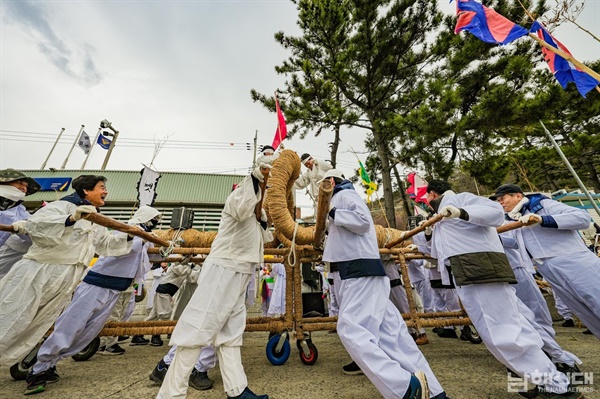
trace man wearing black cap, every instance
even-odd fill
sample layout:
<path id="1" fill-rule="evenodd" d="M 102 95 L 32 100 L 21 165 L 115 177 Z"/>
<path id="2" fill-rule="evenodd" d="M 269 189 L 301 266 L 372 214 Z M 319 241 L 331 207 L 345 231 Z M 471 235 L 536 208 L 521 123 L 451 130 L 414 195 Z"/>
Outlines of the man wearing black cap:
<path id="1" fill-rule="evenodd" d="M 453 279 L 457 292 L 468 315 L 488 349 L 496 359 L 531 383 L 541 384 L 538 397 L 550 399 L 566 398 L 580 399 L 584 396 L 576 392 L 569 392 L 569 380 L 548 358 L 541 349 L 542 343 L 540 336 L 520 312 L 516 295 L 510 284 L 517 283 L 496 230 L 504 222 L 504 213 L 498 204 L 470 193 L 454 193 L 447 181 L 431 180 L 427 188 L 427 199 L 434 210 L 445 218 L 433 227 L 431 256 L 437 260 L 443 283 L 447 285 Z"/>
<path id="2" fill-rule="evenodd" d="M 300 190 L 306 188 L 308 194 L 312 199 L 314 207 L 314 214 L 316 218 L 319 184 L 329 170 L 333 169 L 333 166 L 327 161 L 313 158 L 310 154 L 305 153 L 300 157 L 302 164 L 308 169 L 295 181 L 295 189 Z"/>
<path id="3" fill-rule="evenodd" d="M 596 337 L 600 339 L 600 259 L 588 250 L 577 231 L 590 228 L 591 220 L 588 212 L 550 199 L 540 194 L 530 194 L 526 196 L 518 185 L 509 184 L 498 187 L 493 198 L 500 203 L 510 219 L 533 225 L 521 229 L 524 245 L 529 255 L 537 261 L 539 271 L 552 286 L 555 291 Z"/>

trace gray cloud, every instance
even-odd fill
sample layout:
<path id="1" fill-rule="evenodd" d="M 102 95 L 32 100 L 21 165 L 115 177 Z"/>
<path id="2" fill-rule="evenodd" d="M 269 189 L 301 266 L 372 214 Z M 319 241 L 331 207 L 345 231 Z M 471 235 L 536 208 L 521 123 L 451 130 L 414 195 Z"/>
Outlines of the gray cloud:
<path id="1" fill-rule="evenodd" d="M 73 52 L 69 47 L 55 32 L 47 18 L 46 11 L 39 2 L 24 0 L 9 0 L 4 2 L 6 12 L 9 17 L 8 22 L 18 23 L 28 30 L 35 39 L 40 50 L 48 59 L 55 66 L 72 78 L 87 86 L 92 86 L 97 84 L 102 80 L 102 76 L 97 69 L 93 57 L 94 48 L 90 45 L 85 43 L 82 48 L 77 48 Z"/>

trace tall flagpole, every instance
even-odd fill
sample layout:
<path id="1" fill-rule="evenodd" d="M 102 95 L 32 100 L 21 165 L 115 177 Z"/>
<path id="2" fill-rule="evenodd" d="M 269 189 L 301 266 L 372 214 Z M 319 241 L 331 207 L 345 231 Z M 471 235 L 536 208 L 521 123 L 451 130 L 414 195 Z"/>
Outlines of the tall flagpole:
<path id="1" fill-rule="evenodd" d="M 84 124 L 83 126 L 82 124 L 79 132 L 76 136 L 74 141 L 69 152 L 62 165 L 61 168 L 63 170 L 65 169 L 66 165 L 71 154 L 80 137 L 82 132 L 84 128 Z"/>
<path id="2" fill-rule="evenodd" d="M 99 128 L 96 136 L 94 140 L 91 144 L 91 147 L 83 163 L 82 162 L 81 170 L 84 170 L 84 168 L 94 148 L 97 143 L 99 136 L 102 130 L 102 128 Z"/>
<path id="3" fill-rule="evenodd" d="M 564 163 L 568 169 L 574 177 L 578 184 L 580 188 L 585 194 L 588 199 L 591 203 L 597 214 L 600 216 L 600 209 L 591 195 L 581 180 L 560 148 L 549 131 L 547 129 L 540 119 L 540 123 L 547 136 L 550 140 L 562 159 Z"/>
<path id="4" fill-rule="evenodd" d="M 255 130 L 254 143 L 253 141 L 254 146 L 253 151 L 253 168 L 256 167 L 257 148 L 257 136 L 258 130 Z"/>
<path id="5" fill-rule="evenodd" d="M 57 138 L 48 155 L 41 167 L 40 170 L 44 170 L 45 167 L 50 157 L 56 146 L 62 135 L 65 130 L 65 128 L 62 128 Z"/>
<path id="6" fill-rule="evenodd" d="M 279 140 L 279 144 L 280 146 L 282 142 L 281 133 L 280 123 L 279 116 L 280 109 L 277 96 L 276 91 L 274 93 L 276 107 L 277 127 L 277 131 Z"/>
<path id="7" fill-rule="evenodd" d="M 100 124 L 101 128 L 107 128 L 109 129 L 114 133 L 112 134 L 113 138 L 110 145 L 104 160 L 101 170 L 105 170 L 113 150 L 116 144 L 117 139 L 118 137 L 119 131 L 115 129 L 112 125 L 108 120 L 104 119 Z"/>

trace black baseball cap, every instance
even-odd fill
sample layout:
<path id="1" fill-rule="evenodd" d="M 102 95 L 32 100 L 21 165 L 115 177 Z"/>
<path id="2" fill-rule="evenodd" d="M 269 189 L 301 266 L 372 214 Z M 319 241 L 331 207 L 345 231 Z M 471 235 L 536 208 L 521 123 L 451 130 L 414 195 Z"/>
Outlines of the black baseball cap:
<path id="1" fill-rule="evenodd" d="M 494 201 L 499 197 L 506 194 L 510 194 L 519 193 L 523 194 L 523 192 L 520 186 L 513 184 L 504 184 L 506 185 L 502 185 L 497 188 L 495 193 L 491 196 L 488 198 Z"/>

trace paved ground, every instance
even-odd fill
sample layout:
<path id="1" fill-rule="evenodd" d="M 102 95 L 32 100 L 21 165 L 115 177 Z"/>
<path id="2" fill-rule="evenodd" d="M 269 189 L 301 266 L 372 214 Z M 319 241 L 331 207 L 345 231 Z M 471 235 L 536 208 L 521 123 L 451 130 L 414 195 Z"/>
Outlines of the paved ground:
<path id="1" fill-rule="evenodd" d="M 268 393 L 272 399 L 369 399 L 382 397 L 365 376 L 344 376 L 340 367 L 350 360 L 336 335 L 325 332 L 313 333 L 313 341 L 319 352 L 319 359 L 315 365 L 307 366 L 301 363 L 295 344 L 292 340 L 292 355 L 283 366 L 273 366 L 266 360 L 265 351 L 267 332 L 246 333 L 243 350 L 243 360 L 251 388 L 258 393 Z M 46 392 L 32 396 L 38 399 L 120 398 L 127 399 L 150 399 L 155 397 L 159 387 L 148 379 L 148 375 L 161 357 L 167 351 L 167 347 L 126 347 L 127 354 L 115 357 L 96 355 L 86 362 L 76 362 L 70 359 L 60 362 L 57 369 L 62 379 L 57 383 L 49 386 Z M 512 399 L 521 398 L 515 393 L 508 393 L 506 372 L 503 366 L 492 357 L 483 345 L 476 345 L 456 339 L 442 339 L 429 332 L 431 343 L 421 348 L 445 389 L 455 399 Z M 590 386 L 594 391 L 585 396 L 589 399 L 600 399 L 600 342 L 592 335 L 583 335 L 578 328 L 564 328 L 556 326 L 558 341 L 566 349 L 578 355 L 584 363 L 582 371 L 596 373 L 597 384 Z M 23 398 L 24 382 L 12 380 L 6 367 L 0 369 L 0 399 Z M 201 392 L 190 389 L 188 397 L 194 399 L 224 399 L 223 387 L 219 371 L 215 369 L 208 373 L 216 382 L 213 390 Z"/>

